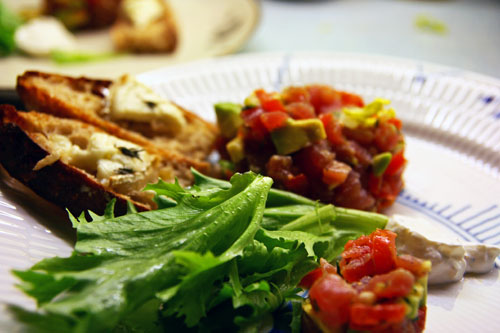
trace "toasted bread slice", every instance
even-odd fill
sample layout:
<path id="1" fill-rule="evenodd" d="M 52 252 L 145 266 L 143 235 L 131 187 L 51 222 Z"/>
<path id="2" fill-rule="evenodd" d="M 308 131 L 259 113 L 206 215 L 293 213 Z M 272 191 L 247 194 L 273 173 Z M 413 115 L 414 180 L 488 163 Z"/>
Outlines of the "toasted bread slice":
<path id="1" fill-rule="evenodd" d="M 131 201 L 139 210 L 144 211 L 155 207 L 151 193 L 141 191 L 146 184 L 155 182 L 160 178 L 166 181 L 173 181 L 176 176 L 181 184 L 187 185 L 192 182 L 191 166 L 188 160 L 172 160 L 158 154 L 156 150 L 151 150 L 113 136 L 96 127 L 74 119 L 66 119 L 36 112 L 19 112 L 11 105 L 0 105 L 0 162 L 9 174 L 29 187 L 37 194 L 63 208 L 67 208 L 74 214 L 78 215 L 83 211 L 89 210 L 102 214 L 107 203 L 113 198 L 117 200 L 115 208 L 118 215 L 126 212 L 126 200 Z"/>
<path id="2" fill-rule="evenodd" d="M 107 132 L 121 138 L 152 149 L 159 149 L 167 153 L 175 152 L 180 153 L 189 158 L 204 161 L 213 150 L 218 133 L 216 126 L 202 119 L 196 115 L 180 107 L 176 106 L 181 114 L 182 128 L 176 132 L 165 126 L 158 126 L 158 122 L 152 121 L 138 121 L 113 118 L 109 111 L 109 93 L 120 84 L 120 80 L 115 81 L 103 80 L 95 80 L 82 77 L 78 78 L 38 72 L 29 71 L 18 77 L 17 84 L 17 91 L 27 109 L 34 110 L 55 115 L 59 117 L 79 119 L 85 122 L 101 128 Z"/>
<path id="3" fill-rule="evenodd" d="M 117 19 L 111 29 L 111 37 L 117 50 L 138 53 L 166 53 L 174 51 L 177 45 L 177 29 L 175 21 L 170 8 L 165 0 L 144 0 L 140 1 L 130 0 L 124 0 L 121 3 Z"/>

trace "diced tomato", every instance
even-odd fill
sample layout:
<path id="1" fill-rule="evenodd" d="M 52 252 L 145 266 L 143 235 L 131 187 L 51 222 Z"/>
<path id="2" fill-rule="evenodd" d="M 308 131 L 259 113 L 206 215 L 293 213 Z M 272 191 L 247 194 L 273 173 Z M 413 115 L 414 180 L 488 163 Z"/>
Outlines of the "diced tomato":
<path id="1" fill-rule="evenodd" d="M 417 258 L 410 255 L 404 255 L 397 256 L 396 261 L 396 266 L 407 270 L 414 274 L 415 276 L 419 277 L 429 273 L 430 269 L 430 265 L 425 265 L 423 260 Z"/>
<path id="2" fill-rule="evenodd" d="M 328 140 L 331 144 L 335 145 L 339 145 L 343 143 L 345 139 L 342 133 L 342 126 L 339 121 L 337 121 L 332 113 L 319 114 L 319 118 L 323 123 Z"/>
<path id="3" fill-rule="evenodd" d="M 326 274 L 314 282 L 309 293 L 309 297 L 318 318 L 329 328 L 338 328 L 348 322 L 349 322 L 351 301 L 356 295 L 356 291 L 337 274 Z"/>
<path id="4" fill-rule="evenodd" d="M 415 332 L 423 332 L 425 328 L 426 314 L 426 306 L 419 307 L 417 320 L 418 321 L 414 322 Z"/>
<path id="5" fill-rule="evenodd" d="M 368 180 L 368 185 L 370 193 L 377 198 L 381 200 L 378 208 L 381 209 L 386 207 L 392 203 L 397 197 L 403 186 L 403 182 L 400 175 L 385 175 L 385 174 L 381 177 L 377 177 L 370 173 Z"/>
<path id="6" fill-rule="evenodd" d="M 349 282 L 359 281 L 363 276 L 372 276 L 376 274 L 386 273 L 391 269 L 395 267 L 396 250 L 395 245 L 395 233 L 390 231 L 378 229 L 368 236 L 362 236 L 356 240 L 351 240 L 346 243 L 339 265 L 342 276 Z"/>
<path id="7" fill-rule="evenodd" d="M 352 305 L 350 311 L 351 324 L 349 328 L 362 330 L 369 329 L 370 326 L 374 327 L 384 324 L 398 323 L 404 320 L 406 312 L 406 308 L 404 304 L 399 303 L 395 304 L 385 304 L 369 305 L 358 303 Z"/>
<path id="8" fill-rule="evenodd" d="M 262 123 L 266 128 L 269 132 L 271 132 L 276 129 L 280 128 L 286 125 L 286 122 L 289 117 L 288 116 L 285 112 L 279 111 L 271 111 L 273 112 L 268 112 L 260 114 L 260 119 Z"/>
<path id="9" fill-rule="evenodd" d="M 306 175 L 311 178 L 317 179 L 321 179 L 323 170 L 323 168 L 335 158 L 335 154 L 329 150 L 327 146 L 329 144 L 326 142 L 319 142 L 321 143 L 314 144 L 304 148 L 299 151 L 294 159 Z"/>
<path id="10" fill-rule="evenodd" d="M 268 176 L 272 178 L 276 184 L 285 184 L 292 172 L 291 168 L 293 162 L 291 156 L 276 155 L 272 155 L 268 161 L 266 165 L 266 171 Z"/>
<path id="11" fill-rule="evenodd" d="M 404 151 L 402 150 L 397 153 L 393 155 L 389 164 L 384 173 L 384 174 L 389 175 L 394 175 L 405 165 L 406 161 L 404 157 Z"/>
<path id="12" fill-rule="evenodd" d="M 241 116 L 243 120 L 245 125 L 250 129 L 245 132 L 245 139 L 248 139 L 259 142 L 263 142 L 268 134 L 268 132 L 266 128 L 260 119 L 260 115 L 263 114 L 263 110 L 260 108 L 253 108 L 247 109 L 242 111 Z"/>
<path id="13" fill-rule="evenodd" d="M 299 284 L 300 287 L 307 289 L 311 288 L 314 282 L 323 276 L 323 271 L 321 267 L 319 267 L 310 272 L 302 278 Z"/>
<path id="14" fill-rule="evenodd" d="M 413 274 L 407 270 L 402 268 L 399 268 L 388 273 L 374 276 L 365 287 L 363 291 L 372 291 L 377 297 L 377 299 L 386 299 L 407 296 L 412 290 L 415 280 Z"/>
<path id="15" fill-rule="evenodd" d="M 302 278 L 301 282 L 298 284 L 302 287 L 306 288 L 310 288 L 314 282 L 324 275 L 325 274 L 336 274 L 336 268 L 325 260 L 324 258 L 320 258 L 320 267 L 317 268 L 310 272 Z"/>
<path id="16" fill-rule="evenodd" d="M 276 99 L 272 99 L 274 100 L 269 100 L 265 102 L 262 103 L 262 107 L 265 111 L 269 112 L 276 111 L 283 111 L 285 110 L 283 105 L 281 101 Z"/>
<path id="17" fill-rule="evenodd" d="M 342 131 L 343 135 L 348 139 L 356 142 L 363 145 L 368 145 L 372 143 L 375 137 L 375 133 L 373 129 L 369 127 L 359 127 L 352 129 L 343 126 Z"/>
<path id="18" fill-rule="evenodd" d="M 327 274 L 336 274 L 337 272 L 337 271 L 336 267 L 331 264 L 323 258 L 320 258 L 320 267 L 326 275 Z"/>
<path id="19" fill-rule="evenodd" d="M 300 194 L 305 193 L 307 190 L 309 183 L 307 176 L 302 173 L 301 174 L 295 175 L 289 175 L 288 179 L 285 181 L 285 185 L 286 189 Z"/>
<path id="20" fill-rule="evenodd" d="M 262 109 L 267 112 L 276 111 L 284 111 L 284 107 L 281 101 L 275 97 L 275 95 L 267 93 L 263 89 L 259 89 L 255 91 L 255 93 L 261 104 Z"/>
<path id="21" fill-rule="evenodd" d="M 395 268 L 396 264 L 396 247 L 395 242 L 396 234 L 393 232 L 385 230 L 377 230 L 370 235 L 372 239 L 372 259 L 374 263 L 375 270 L 375 274 L 381 274 L 386 273 Z"/>
<path id="22" fill-rule="evenodd" d="M 353 94 L 346 92 L 341 92 L 340 91 L 341 95 L 342 106 L 353 106 L 362 107 L 364 106 L 364 102 L 362 98 L 359 95 Z"/>
<path id="23" fill-rule="evenodd" d="M 396 126 L 397 129 L 400 130 L 402 129 L 402 121 L 400 119 L 393 117 L 395 118 L 391 118 L 387 121 L 390 123 Z"/>
<path id="24" fill-rule="evenodd" d="M 301 102 L 295 102 L 289 104 L 285 106 L 285 109 L 292 118 L 297 119 L 308 119 L 315 118 L 316 116 L 314 110 L 314 109 L 310 104 Z"/>
<path id="25" fill-rule="evenodd" d="M 308 91 L 303 87 L 287 87 L 282 93 L 282 98 L 285 104 L 288 104 L 296 102 L 302 102 L 309 103 L 310 99 L 310 95 Z"/>
<path id="26" fill-rule="evenodd" d="M 341 273 L 345 280 L 349 282 L 353 282 L 358 281 L 362 278 L 366 276 L 371 276 L 374 270 L 373 263 L 370 253 L 365 253 L 349 260 L 346 260 L 344 257 L 340 262 L 340 267 Z"/>
<path id="27" fill-rule="evenodd" d="M 391 151 L 395 148 L 398 143 L 400 139 L 400 135 L 395 125 L 387 122 L 380 122 L 375 131 L 375 136 L 374 141 L 378 149 L 382 151 Z"/>
<path id="28" fill-rule="evenodd" d="M 332 88 L 328 86 L 322 85 L 311 85 L 306 87 L 310 95 L 310 100 L 315 109 L 317 115 L 328 111 L 340 109 L 342 105 L 342 97 L 340 93 Z"/>
<path id="29" fill-rule="evenodd" d="M 330 186 L 336 186 L 343 183 L 346 179 L 348 175 L 351 170 L 351 167 L 344 163 L 336 161 L 337 160 L 333 160 L 327 164 L 323 170 L 323 174 L 322 181 L 326 184 Z"/>

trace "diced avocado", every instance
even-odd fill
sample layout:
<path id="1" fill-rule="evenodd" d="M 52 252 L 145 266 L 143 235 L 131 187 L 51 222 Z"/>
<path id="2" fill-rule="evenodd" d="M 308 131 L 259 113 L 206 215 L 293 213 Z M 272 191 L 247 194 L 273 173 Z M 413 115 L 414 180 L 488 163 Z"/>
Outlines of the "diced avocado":
<path id="1" fill-rule="evenodd" d="M 238 104 L 226 102 L 224 103 L 218 103 L 214 105 L 215 110 L 217 118 L 217 122 L 219 126 L 221 134 L 224 138 L 232 138 L 236 136 L 238 129 L 243 122 L 240 116 L 242 106 Z"/>
<path id="2" fill-rule="evenodd" d="M 405 298 L 405 302 L 407 303 L 407 310 L 406 317 L 412 319 L 416 318 L 418 316 L 418 312 L 420 300 L 420 298 L 414 295 L 410 295 Z"/>
<path id="3" fill-rule="evenodd" d="M 427 275 L 417 280 L 413 286 L 413 290 L 409 295 L 405 297 L 405 301 L 407 305 L 407 310 L 406 317 L 410 319 L 414 319 L 418 317 L 418 311 L 421 307 L 426 305 L 427 291 Z"/>
<path id="4" fill-rule="evenodd" d="M 241 137 L 237 136 L 226 145 L 226 149 L 228 152 L 233 163 L 237 163 L 244 159 L 245 155 L 244 154 L 244 143 Z"/>
<path id="5" fill-rule="evenodd" d="M 314 119 L 294 120 L 290 118 L 287 122 L 286 126 L 277 129 L 271 133 L 271 137 L 278 154 L 285 155 L 293 153 L 313 142 L 315 142 L 326 138 L 326 134 L 322 122 L 318 119 Z"/>
<path id="6" fill-rule="evenodd" d="M 389 152 L 385 152 L 375 156 L 372 160 L 373 170 L 374 175 L 378 177 L 382 175 L 384 173 L 388 166 L 392 158 L 392 154 Z"/>
<path id="7" fill-rule="evenodd" d="M 254 91 L 253 93 L 246 98 L 245 98 L 244 102 L 244 106 L 253 108 L 254 107 L 260 106 L 260 101 L 256 95 Z"/>

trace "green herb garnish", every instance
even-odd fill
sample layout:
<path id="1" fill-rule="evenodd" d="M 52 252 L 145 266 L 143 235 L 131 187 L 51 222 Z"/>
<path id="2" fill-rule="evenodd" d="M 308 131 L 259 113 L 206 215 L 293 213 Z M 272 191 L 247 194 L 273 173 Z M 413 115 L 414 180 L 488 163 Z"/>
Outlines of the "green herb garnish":
<path id="1" fill-rule="evenodd" d="M 37 331 L 91 332 L 172 331 L 239 331 L 259 332 L 272 326 L 272 314 L 281 312 L 287 301 L 297 300 L 297 284 L 305 274 L 315 268 L 320 256 L 332 261 L 340 252 L 346 241 L 385 226 L 387 218 L 378 214 L 336 208 L 330 205 L 323 205 L 291 193 L 271 189 L 272 180 L 254 173 L 236 174 L 227 182 L 210 178 L 194 172 L 196 183 L 191 189 L 160 181 L 145 188 L 155 192 L 157 198 L 168 197 L 170 207 L 153 211 L 137 213 L 131 209 L 128 214 L 120 217 L 113 217 L 113 201 L 106 209 L 103 217 L 90 212 L 93 222 L 87 221 L 84 214 L 77 218 L 70 216 L 78 237 L 74 252 L 70 258 L 55 258 L 42 260 L 27 271 L 13 271 L 21 280 L 20 288 L 36 299 L 42 312 L 34 313 L 19 308 L 11 307 L 17 318 L 35 327 Z M 300 315 L 299 306 L 294 306 L 292 326 L 297 328 Z"/>
<path id="2" fill-rule="evenodd" d="M 66 64 L 83 63 L 101 61 L 112 59 L 121 55 L 113 52 L 92 53 L 79 51 L 54 50 L 50 52 L 50 58 L 55 62 L 59 64 Z"/>

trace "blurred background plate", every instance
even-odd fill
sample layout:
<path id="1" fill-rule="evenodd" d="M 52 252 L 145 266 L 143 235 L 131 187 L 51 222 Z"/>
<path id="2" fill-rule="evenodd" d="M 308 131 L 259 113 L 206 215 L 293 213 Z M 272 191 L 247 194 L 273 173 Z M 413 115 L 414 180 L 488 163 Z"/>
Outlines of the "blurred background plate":
<path id="1" fill-rule="evenodd" d="M 106 60 L 75 64 L 59 65 L 48 59 L 36 58 L 19 55 L 14 55 L 0 59 L 0 89 L 11 89 L 15 87 L 16 77 L 27 69 L 74 75 L 82 75 L 107 78 L 114 78 L 126 72 L 135 74 L 176 63 L 232 53 L 240 49 L 251 36 L 259 21 L 260 9 L 257 0 L 168 0 L 175 17 L 179 36 L 177 49 L 171 54 L 137 55 L 133 54 L 125 55 Z M 107 52 L 112 51 L 112 44 L 108 29 L 98 31 L 80 32 L 76 34 L 78 44 L 81 49 L 87 52 Z M 12 9 L 17 9 L 41 1 L 26 0 L 3 1 Z"/>

